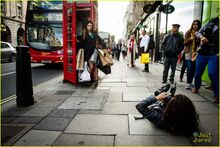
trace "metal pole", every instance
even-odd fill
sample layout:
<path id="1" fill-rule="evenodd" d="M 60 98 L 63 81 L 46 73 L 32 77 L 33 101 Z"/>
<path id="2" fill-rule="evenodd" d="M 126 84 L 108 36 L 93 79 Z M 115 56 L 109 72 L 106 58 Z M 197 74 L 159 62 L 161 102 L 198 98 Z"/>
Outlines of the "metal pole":
<path id="1" fill-rule="evenodd" d="M 166 29 L 165 33 L 167 34 L 167 30 L 168 20 L 168 5 L 166 5 L 166 11 L 167 9 L 166 18 Z"/>
<path id="2" fill-rule="evenodd" d="M 159 59 L 160 61 L 159 56 L 159 50 L 160 36 L 159 32 L 160 20 L 160 14 L 161 13 L 157 12 L 156 17 L 156 32 L 155 37 L 156 35 L 155 39 L 156 37 L 155 41 L 156 45 L 155 46 L 155 57 L 154 62 L 158 62 Z"/>
<path id="3" fill-rule="evenodd" d="M 29 47 L 22 45 L 18 45 L 20 46 L 16 47 L 17 52 L 16 55 L 16 94 L 17 98 L 16 99 L 17 105 L 18 107 L 23 106 L 29 106 L 34 104 L 33 92 L 32 79 L 31 69 L 30 58 Z"/>

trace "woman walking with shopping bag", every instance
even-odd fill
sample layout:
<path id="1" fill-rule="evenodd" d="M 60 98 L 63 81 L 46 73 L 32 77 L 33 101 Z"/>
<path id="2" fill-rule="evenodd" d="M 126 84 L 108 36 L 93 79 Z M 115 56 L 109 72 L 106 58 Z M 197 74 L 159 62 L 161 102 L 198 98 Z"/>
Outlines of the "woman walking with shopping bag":
<path id="1" fill-rule="evenodd" d="M 95 82 L 96 87 L 98 84 L 98 71 L 96 67 L 97 53 L 97 49 L 101 48 L 101 45 L 99 43 L 101 42 L 101 38 L 99 37 L 97 33 L 94 29 L 94 25 L 92 21 L 88 21 L 84 27 L 83 32 L 82 47 L 84 50 L 84 61 L 87 62 L 88 62 L 89 69 L 91 76 L 91 82 Z"/>

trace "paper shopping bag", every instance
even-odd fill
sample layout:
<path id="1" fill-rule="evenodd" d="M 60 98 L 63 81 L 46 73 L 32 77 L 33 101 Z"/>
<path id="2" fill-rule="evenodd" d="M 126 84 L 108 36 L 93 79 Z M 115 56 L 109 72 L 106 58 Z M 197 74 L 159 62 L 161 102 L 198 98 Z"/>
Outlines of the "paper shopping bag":
<path id="1" fill-rule="evenodd" d="M 97 50 L 99 51 L 99 57 L 101 61 L 103 66 L 112 66 L 113 64 L 113 62 L 109 54 L 107 49 L 101 49 Z"/>
<path id="2" fill-rule="evenodd" d="M 77 57 L 76 70 L 84 70 L 84 49 L 79 49 L 78 54 L 77 52 Z"/>

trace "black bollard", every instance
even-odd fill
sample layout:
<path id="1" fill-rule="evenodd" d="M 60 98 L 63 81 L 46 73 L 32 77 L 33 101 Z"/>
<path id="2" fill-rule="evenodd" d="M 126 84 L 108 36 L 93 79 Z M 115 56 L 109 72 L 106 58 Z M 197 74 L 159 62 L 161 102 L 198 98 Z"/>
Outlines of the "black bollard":
<path id="1" fill-rule="evenodd" d="M 29 106 L 34 104 L 33 92 L 32 81 L 31 67 L 30 60 L 30 55 L 29 48 L 28 46 L 20 45 L 16 47 L 17 52 L 16 55 L 16 94 L 17 98 L 16 99 L 17 105 L 18 107 L 25 106 Z"/>

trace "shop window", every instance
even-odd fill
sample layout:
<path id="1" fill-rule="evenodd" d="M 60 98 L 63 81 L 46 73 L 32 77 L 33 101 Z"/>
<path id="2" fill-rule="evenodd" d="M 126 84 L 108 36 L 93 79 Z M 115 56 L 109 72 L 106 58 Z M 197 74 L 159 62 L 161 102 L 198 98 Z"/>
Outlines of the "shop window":
<path id="1" fill-rule="evenodd" d="M 22 16 L 22 1 L 17 1 L 17 14 L 18 18 L 20 18 L 21 20 Z"/>
<path id="2" fill-rule="evenodd" d="M 2 15 L 6 15 L 6 2 L 5 1 L 1 1 L 1 13 Z"/>

